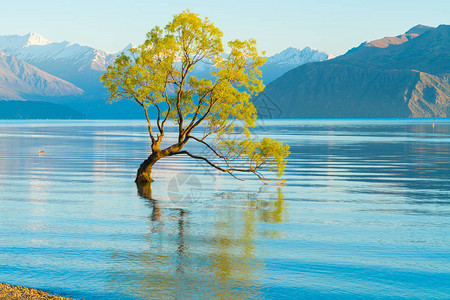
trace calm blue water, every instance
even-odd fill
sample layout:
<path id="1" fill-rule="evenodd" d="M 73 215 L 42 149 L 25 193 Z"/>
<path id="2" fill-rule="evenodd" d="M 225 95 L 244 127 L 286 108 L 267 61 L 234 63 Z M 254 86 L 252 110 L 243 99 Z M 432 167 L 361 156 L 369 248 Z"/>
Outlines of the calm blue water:
<path id="1" fill-rule="evenodd" d="M 76 298 L 95 299 L 201 298 L 210 299 L 251 298 L 305 298 L 450 299 L 450 120 L 305 120 L 265 121 L 256 134 L 281 139 L 292 147 L 285 175 L 287 187 L 263 186 L 253 176 L 242 182 L 211 170 L 200 163 L 180 156 L 160 161 L 153 173 L 155 181 L 148 189 L 138 191 L 133 181 L 136 169 L 148 153 L 149 144 L 144 121 L 0 121 L 0 282 L 32 287 Z M 202 152 L 200 148 L 192 147 L 192 151 Z"/>

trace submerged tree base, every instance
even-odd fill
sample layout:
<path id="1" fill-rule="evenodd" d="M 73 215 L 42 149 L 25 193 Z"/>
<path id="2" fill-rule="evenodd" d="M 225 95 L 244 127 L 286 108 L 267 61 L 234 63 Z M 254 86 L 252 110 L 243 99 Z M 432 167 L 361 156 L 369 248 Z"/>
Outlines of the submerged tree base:
<path id="1" fill-rule="evenodd" d="M 158 155 L 154 153 L 153 153 L 142 163 L 137 171 L 135 182 L 140 185 L 143 184 L 149 183 L 155 181 L 151 178 L 151 174 L 153 166 L 159 159 Z"/>
<path id="2" fill-rule="evenodd" d="M 143 184 L 150 183 L 154 181 L 151 177 L 151 173 L 139 173 L 139 171 L 135 180 L 135 183 L 140 184 L 138 185 Z"/>

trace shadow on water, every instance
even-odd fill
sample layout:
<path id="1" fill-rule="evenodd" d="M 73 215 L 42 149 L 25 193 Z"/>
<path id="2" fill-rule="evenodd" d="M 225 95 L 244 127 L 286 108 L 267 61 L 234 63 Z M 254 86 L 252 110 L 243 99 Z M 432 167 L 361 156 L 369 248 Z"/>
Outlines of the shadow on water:
<path id="1" fill-rule="evenodd" d="M 210 201 L 221 203 L 220 207 L 205 209 L 201 207 L 183 208 L 168 205 L 152 196 L 152 184 L 138 186 L 138 193 L 144 200 L 149 209 L 148 220 L 150 225 L 145 248 L 134 251 L 115 253 L 111 254 L 112 264 L 116 266 L 110 273 L 111 285 L 118 284 L 127 286 L 127 297 L 134 298 L 175 298 L 184 297 L 191 298 L 199 296 L 214 299 L 245 298 L 261 298 L 264 294 L 264 286 L 261 282 L 265 263 L 256 253 L 256 237 L 261 234 L 259 223 L 279 223 L 287 221 L 284 198 L 281 188 L 278 189 L 275 199 L 260 200 L 261 193 L 237 193 L 233 192 L 216 194 Z M 126 275 L 130 270 L 120 270 L 120 261 L 133 262 L 135 266 L 131 268 L 136 272 L 130 277 Z M 268 238 L 279 237 L 280 233 L 271 231 L 262 233 Z"/>

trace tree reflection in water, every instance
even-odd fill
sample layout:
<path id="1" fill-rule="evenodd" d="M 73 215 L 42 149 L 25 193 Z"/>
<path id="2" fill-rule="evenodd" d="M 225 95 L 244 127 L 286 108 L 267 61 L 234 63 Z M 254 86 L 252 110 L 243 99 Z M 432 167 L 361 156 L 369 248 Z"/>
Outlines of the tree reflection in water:
<path id="1" fill-rule="evenodd" d="M 223 299 L 236 298 L 262 298 L 264 286 L 260 281 L 263 275 L 264 260 L 256 254 L 256 239 L 279 236 L 277 232 L 263 232 L 258 228 L 258 224 L 268 222 L 272 223 L 285 222 L 287 218 L 282 190 L 278 188 L 276 198 L 262 200 L 263 195 L 268 193 L 260 192 L 255 194 L 232 192 L 218 194 L 208 201 L 209 207 L 204 209 L 198 204 L 191 209 L 177 207 L 152 198 L 152 187 L 149 183 L 138 187 L 138 193 L 145 201 L 150 210 L 148 219 L 150 226 L 148 237 L 148 246 L 145 250 L 114 253 L 110 257 L 115 268 L 109 274 L 113 287 L 115 282 L 121 282 L 120 286 L 127 286 L 128 296 L 132 298 L 180 298 L 178 297 Z M 126 261 L 128 266 L 133 261 L 133 270 L 120 268 L 120 261 Z"/>

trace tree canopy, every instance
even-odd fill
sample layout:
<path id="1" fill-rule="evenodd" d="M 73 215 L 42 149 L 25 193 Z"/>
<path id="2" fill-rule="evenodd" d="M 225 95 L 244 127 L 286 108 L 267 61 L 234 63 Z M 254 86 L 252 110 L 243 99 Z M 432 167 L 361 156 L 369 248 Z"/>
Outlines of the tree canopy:
<path id="1" fill-rule="evenodd" d="M 290 147 L 281 142 L 268 138 L 257 140 L 252 138 L 251 128 L 255 126 L 257 111 L 250 98 L 264 90 L 259 68 L 266 60 L 258 54 L 255 40 L 251 39 L 243 41 L 237 40 L 228 42 L 229 53 L 225 55 L 222 40 L 222 32 L 207 18 L 203 19 L 188 10 L 174 16 L 172 21 L 163 28 L 155 27 L 148 33 L 145 41 L 142 45 L 130 49 L 128 55 L 123 52 L 101 77 L 104 86 L 109 90 L 111 102 L 127 99 L 132 100 L 142 107 L 145 114 L 153 152 L 142 164 L 138 171 L 136 182 L 151 182 L 151 171 L 155 162 L 164 157 L 175 155 L 187 155 L 194 159 L 201 160 L 212 167 L 236 177 L 238 172 L 253 173 L 264 181 L 269 180 L 261 171 L 265 169 L 276 172 L 278 178 L 282 177 Z M 159 148 L 165 136 L 167 121 L 176 123 L 178 139 L 176 143 L 165 148 Z M 182 148 L 189 142 L 202 144 L 212 156 L 192 153 Z M 203 64 L 213 66 L 210 76 L 198 79 L 192 72 Z M 155 116 L 148 116 L 153 112 Z M 155 124 L 151 123 L 156 118 Z"/>

